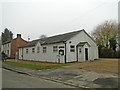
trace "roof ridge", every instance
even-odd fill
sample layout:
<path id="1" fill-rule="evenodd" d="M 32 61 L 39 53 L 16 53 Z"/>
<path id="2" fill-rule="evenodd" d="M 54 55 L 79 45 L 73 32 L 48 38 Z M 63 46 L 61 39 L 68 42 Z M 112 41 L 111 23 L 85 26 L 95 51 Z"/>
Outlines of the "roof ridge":
<path id="1" fill-rule="evenodd" d="M 32 40 L 31 43 L 32 41 L 43 40 L 49 38 L 50 38 L 63 35 L 72 33 L 79 32 L 85 29 L 82 29 L 80 30 L 68 32 L 61 34 L 51 36 L 39 39 Z"/>
<path id="2" fill-rule="evenodd" d="M 78 31 L 67 32 L 69 33 L 60 34 L 48 37 L 40 39 L 37 39 L 30 42 L 23 46 L 23 47 L 27 47 L 34 46 L 37 42 L 38 40 L 42 45 L 45 44 L 50 44 L 54 43 L 63 42 L 68 40 L 74 36 L 75 35 L 84 30 L 76 30 Z"/>
<path id="3" fill-rule="evenodd" d="M 45 38 L 49 38 L 62 35 L 68 34 L 76 32 L 79 32 L 83 30 L 84 29 L 80 30 L 68 32 L 61 34 L 55 35 L 48 37 Z"/>

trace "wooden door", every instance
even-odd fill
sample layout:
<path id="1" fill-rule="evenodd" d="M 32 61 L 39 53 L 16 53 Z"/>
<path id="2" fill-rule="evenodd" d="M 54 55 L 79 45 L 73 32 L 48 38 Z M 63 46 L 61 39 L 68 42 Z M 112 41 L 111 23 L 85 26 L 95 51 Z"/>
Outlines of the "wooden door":
<path id="1" fill-rule="evenodd" d="M 85 48 L 85 60 L 88 60 L 88 48 Z"/>

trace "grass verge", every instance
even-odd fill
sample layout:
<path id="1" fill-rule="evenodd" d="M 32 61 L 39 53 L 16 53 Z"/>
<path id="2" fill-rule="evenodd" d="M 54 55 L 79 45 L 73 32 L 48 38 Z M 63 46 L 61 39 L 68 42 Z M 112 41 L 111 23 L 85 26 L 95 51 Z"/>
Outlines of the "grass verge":
<path id="1" fill-rule="evenodd" d="M 69 64 L 65 64 L 51 65 L 40 65 L 32 64 L 28 64 L 16 62 L 9 61 L 5 61 L 4 63 L 13 65 L 23 67 L 35 69 L 44 69 L 57 68 L 64 66 L 67 66 Z"/>

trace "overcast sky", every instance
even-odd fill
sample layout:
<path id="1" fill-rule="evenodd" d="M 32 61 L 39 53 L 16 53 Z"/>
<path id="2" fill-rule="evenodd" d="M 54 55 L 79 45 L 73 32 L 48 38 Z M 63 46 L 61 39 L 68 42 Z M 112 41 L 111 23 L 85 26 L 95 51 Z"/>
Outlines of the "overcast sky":
<path id="1" fill-rule="evenodd" d="M 92 31 L 97 25 L 102 23 L 106 20 L 118 20 L 118 1 L 120 0 L 38 0 L 2 0 L 0 4 L 0 19 L 2 22 L 0 21 L 0 26 L 2 24 L 2 28 L 0 27 L 1 32 L 3 32 L 4 28 L 8 28 L 14 33 L 14 37 L 16 37 L 17 32 L 18 33 L 22 34 L 22 36 L 26 41 L 28 37 L 28 36 L 32 39 L 30 40 L 38 39 L 41 34 L 46 34 L 47 36 L 51 36 L 63 33 L 74 31 L 78 30 L 85 29 L 88 33 Z"/>
<path id="2" fill-rule="evenodd" d="M 120 2 L 119 0 L 118 9 L 118 21 L 120 24 Z"/>

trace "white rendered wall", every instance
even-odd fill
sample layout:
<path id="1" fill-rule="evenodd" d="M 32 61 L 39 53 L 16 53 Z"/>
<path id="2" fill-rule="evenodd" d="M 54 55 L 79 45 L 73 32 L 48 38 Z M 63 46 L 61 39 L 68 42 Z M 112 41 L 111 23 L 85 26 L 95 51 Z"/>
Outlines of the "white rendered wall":
<path id="1" fill-rule="evenodd" d="M 57 56 L 59 53 L 58 54 L 59 49 L 59 47 L 57 52 L 53 52 L 53 46 L 59 46 L 57 47 L 62 46 L 63 46 L 65 45 L 61 43 L 57 44 L 51 44 L 43 45 L 41 46 L 39 42 L 35 45 L 37 46 L 31 47 L 29 47 L 23 48 L 23 59 L 26 60 L 32 60 L 39 61 L 54 62 L 58 62 L 58 60 Z M 22 50 L 20 47 L 19 52 L 19 59 L 22 59 L 21 54 L 22 54 Z M 60 63 L 64 63 L 64 55 L 60 57 Z M 47 52 L 45 53 L 43 53 L 43 47 L 47 47 Z M 37 53 L 37 49 L 38 45 L 40 47 L 40 51 L 41 52 Z M 35 52 L 33 54 L 32 52 L 32 48 L 35 48 Z M 26 49 L 28 49 L 28 53 L 26 53 Z"/>
<path id="2" fill-rule="evenodd" d="M 98 48 L 95 42 L 87 35 L 86 34 L 83 30 L 82 32 L 81 32 L 66 42 L 66 59 L 67 59 L 66 62 L 70 62 L 77 61 L 76 48 L 77 45 L 81 42 L 87 42 L 89 43 L 91 47 L 88 47 L 88 45 L 85 45 L 82 49 L 82 55 L 80 61 L 85 61 L 85 53 L 84 51 L 86 46 L 88 49 L 88 58 L 89 56 L 88 60 L 91 60 L 98 59 Z M 48 44 L 40 46 L 42 45 L 38 42 L 34 47 L 29 47 L 23 48 L 23 59 L 26 60 L 32 60 L 41 61 L 54 62 L 58 62 L 58 60 L 57 55 L 60 53 L 58 52 L 53 52 L 53 46 L 63 46 L 65 47 L 65 44 L 63 43 Z M 70 52 L 70 45 L 75 45 L 75 52 Z M 61 55 L 60 61 L 61 63 L 65 63 L 64 58 L 65 53 L 64 51 L 64 55 L 62 57 Z M 19 59 L 21 59 L 22 49 L 19 49 Z M 47 52 L 45 53 L 43 53 L 43 47 L 47 47 Z M 37 46 L 41 47 L 40 48 L 40 53 L 37 53 Z M 32 48 L 35 48 L 35 53 L 32 53 Z M 28 49 L 28 54 L 26 53 L 26 49 Z M 65 51 L 65 49 L 64 47 L 63 50 Z M 71 43 L 68 42 L 71 41 Z M 59 52 L 59 47 L 58 50 Z"/>
<path id="3" fill-rule="evenodd" d="M 81 42 L 88 42 L 91 46 L 89 49 L 89 60 L 99 59 L 98 58 L 98 48 L 95 42 L 83 31 L 81 32 L 69 40 L 67 42 L 67 60 L 68 62 L 72 62 L 72 61 L 76 60 L 77 57 L 76 52 L 76 45 L 77 45 Z M 70 52 L 70 45 L 75 45 L 75 52 Z M 71 43 L 68 42 L 72 41 L 71 42 Z M 84 54 L 83 53 L 83 55 L 84 55 Z"/>

